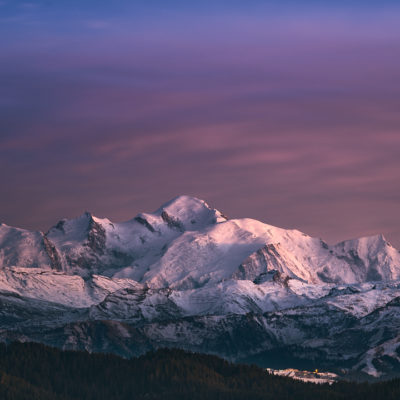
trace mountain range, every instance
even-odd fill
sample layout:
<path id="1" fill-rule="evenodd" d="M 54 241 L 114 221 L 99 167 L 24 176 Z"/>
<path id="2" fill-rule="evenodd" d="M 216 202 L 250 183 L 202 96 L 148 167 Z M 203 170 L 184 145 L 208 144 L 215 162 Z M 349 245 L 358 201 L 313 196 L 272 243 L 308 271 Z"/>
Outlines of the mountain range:
<path id="1" fill-rule="evenodd" d="M 98 218 L 87 212 L 75 219 L 60 221 L 45 234 L 0 224 L 0 341 L 34 341 L 66 349 L 83 349 L 93 352 L 108 352 L 128 357 L 161 347 L 173 347 L 218 355 L 233 361 L 255 362 L 265 367 L 280 368 L 316 368 L 334 370 L 341 375 L 365 378 L 384 378 L 400 375 L 400 253 L 381 235 L 348 240 L 332 246 L 297 230 L 282 229 L 251 219 L 231 219 L 202 200 L 187 196 L 178 196 L 152 213 L 142 213 L 127 222 L 114 223 L 107 219 Z"/>

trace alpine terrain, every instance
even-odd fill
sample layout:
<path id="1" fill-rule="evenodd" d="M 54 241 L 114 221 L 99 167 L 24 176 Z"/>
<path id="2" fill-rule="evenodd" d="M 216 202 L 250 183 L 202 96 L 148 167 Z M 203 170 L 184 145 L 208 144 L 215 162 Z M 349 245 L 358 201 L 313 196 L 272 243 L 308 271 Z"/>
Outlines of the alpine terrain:
<path id="1" fill-rule="evenodd" d="M 86 213 L 76 219 L 60 221 L 46 233 L 29 231 L 0 224 L 0 341 L 34 341 L 66 349 L 85 349 L 92 352 L 109 352 L 128 357 L 163 347 L 172 347 L 218 355 L 233 361 L 255 362 L 266 367 L 332 370 L 341 375 L 365 378 L 383 378 L 400 375 L 400 255 L 381 235 L 345 241 L 332 246 L 317 238 L 313 238 L 299 231 L 282 229 L 251 219 L 230 219 L 201 200 L 186 196 L 179 196 L 152 213 L 142 213 L 127 222 L 115 223 Z"/>

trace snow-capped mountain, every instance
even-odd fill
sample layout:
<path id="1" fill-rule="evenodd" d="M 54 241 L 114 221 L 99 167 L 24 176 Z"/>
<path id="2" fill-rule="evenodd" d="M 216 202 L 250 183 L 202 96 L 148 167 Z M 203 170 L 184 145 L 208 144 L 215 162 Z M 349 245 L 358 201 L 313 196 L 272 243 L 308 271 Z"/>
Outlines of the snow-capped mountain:
<path id="1" fill-rule="evenodd" d="M 271 367 L 307 367 L 306 363 L 315 362 L 320 367 L 335 367 L 376 376 L 386 376 L 400 372 L 400 254 L 381 235 L 342 242 L 333 246 L 296 230 L 285 230 L 250 219 L 230 219 L 201 200 L 181 195 L 165 204 L 153 213 L 142 213 L 127 222 L 116 223 L 85 213 L 76 219 L 60 221 L 46 233 L 36 232 L 0 225 L 0 335 L 3 340 L 34 340 L 66 348 L 109 351 L 128 356 L 161 346 L 172 346 L 218 354 L 233 360 L 252 360 Z"/>

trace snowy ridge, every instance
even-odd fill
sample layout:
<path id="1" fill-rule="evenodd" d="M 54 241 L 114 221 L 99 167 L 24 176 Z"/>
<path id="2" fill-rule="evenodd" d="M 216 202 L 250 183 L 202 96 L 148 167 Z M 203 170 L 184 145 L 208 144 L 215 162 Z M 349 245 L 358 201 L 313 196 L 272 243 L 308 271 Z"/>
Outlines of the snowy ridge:
<path id="1" fill-rule="evenodd" d="M 45 236 L 40 232 L 32 232 L 27 230 L 11 227 L 5 224 L 0 224 L 0 266 L 10 266 L 17 265 L 22 267 L 43 268 L 52 268 L 52 262 L 46 249 Z"/>
<path id="2" fill-rule="evenodd" d="M 0 291 L 15 293 L 21 296 L 43 300 L 61 304 L 68 306 L 83 308 L 101 302 L 109 294 L 123 288 L 138 288 L 142 286 L 134 281 L 127 279 L 122 280 L 116 279 L 111 279 L 103 276 L 93 275 L 90 280 L 85 280 L 78 275 L 70 276 L 60 272 L 37 268 L 32 269 L 30 268 L 13 267 L 0 269 Z"/>
<path id="3" fill-rule="evenodd" d="M 331 246 L 316 238 L 312 238 L 296 230 L 287 230 L 271 226 L 252 219 L 228 220 L 218 211 L 209 207 L 204 201 L 186 196 L 180 196 L 165 204 L 153 213 L 142 213 L 131 220 L 123 223 L 113 223 L 107 219 L 101 219 L 87 213 L 73 220 L 62 220 L 45 234 L 38 232 L 31 232 L 5 226 L 0 226 L 0 259 L 3 267 L 23 267 L 56 269 L 70 275 L 79 275 L 85 278 L 95 274 L 118 278 L 128 278 L 155 288 L 170 287 L 183 290 L 208 284 L 213 285 L 228 279 L 262 281 L 272 278 L 269 274 L 278 271 L 292 278 L 311 283 L 360 283 L 370 281 L 395 280 L 400 278 L 400 253 L 387 242 L 382 235 L 347 241 Z"/>
<path id="4" fill-rule="evenodd" d="M 245 360 L 257 356 L 266 361 L 274 349 L 282 348 L 299 358 L 316 357 L 328 366 L 338 366 L 345 361 L 355 371 L 377 377 L 400 372 L 400 308 L 398 304 L 400 281 L 400 253 L 380 235 L 341 242 L 333 246 L 296 230 L 281 229 L 252 219 L 229 219 L 203 201 L 189 196 L 178 196 L 152 213 L 141 213 L 127 222 L 114 223 L 105 218 L 98 218 L 87 212 L 75 219 L 60 221 L 46 233 L 28 231 L 0 224 L 0 340 L 34 340 L 69 348 L 83 348 L 93 351 L 109 351 L 126 356 L 138 354 L 155 347 L 176 346 L 198 351 L 215 353 L 234 360 Z"/>

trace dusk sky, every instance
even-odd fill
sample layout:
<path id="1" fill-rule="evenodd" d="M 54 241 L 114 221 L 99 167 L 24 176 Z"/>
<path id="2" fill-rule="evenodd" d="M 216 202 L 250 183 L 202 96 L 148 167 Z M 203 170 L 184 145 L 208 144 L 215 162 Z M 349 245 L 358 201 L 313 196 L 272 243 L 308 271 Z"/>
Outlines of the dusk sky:
<path id="1" fill-rule="evenodd" d="M 63 217 L 72 218 L 87 210 L 115 221 L 128 220 L 141 211 L 152 211 L 175 195 L 186 194 L 201 198 L 231 217 L 252 217 L 276 226 L 298 229 L 332 243 L 349 238 L 383 233 L 394 246 L 400 247 L 400 1 L 259 1 L 91 0 L 43 0 L 33 1 L 1 0 L 0 8 L 0 221 L 12 225 L 45 231 Z"/>

